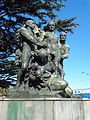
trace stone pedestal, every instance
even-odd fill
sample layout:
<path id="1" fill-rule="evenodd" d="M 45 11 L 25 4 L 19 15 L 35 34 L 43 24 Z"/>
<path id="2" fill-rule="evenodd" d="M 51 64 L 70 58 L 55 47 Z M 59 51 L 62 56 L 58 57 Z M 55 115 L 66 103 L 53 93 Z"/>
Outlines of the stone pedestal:
<path id="1" fill-rule="evenodd" d="M 70 99 L 72 98 L 23 98 L 25 99 L 16 98 L 12 99 L 2 98 L 0 101 L 0 120 L 90 120 L 90 101 L 88 100 L 82 100 L 74 98 Z"/>

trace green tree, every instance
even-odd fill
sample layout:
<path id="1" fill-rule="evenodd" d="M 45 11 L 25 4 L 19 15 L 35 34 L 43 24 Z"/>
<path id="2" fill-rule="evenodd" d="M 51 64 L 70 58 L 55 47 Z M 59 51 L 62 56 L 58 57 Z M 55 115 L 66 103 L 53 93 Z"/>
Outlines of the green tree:
<path id="1" fill-rule="evenodd" d="M 20 28 L 24 23 L 27 19 L 34 19 L 32 20 L 38 19 L 39 22 L 37 23 L 39 27 L 47 23 L 47 20 L 54 19 L 56 23 L 56 28 L 59 32 L 61 31 L 65 31 L 73 33 L 73 27 L 76 27 L 78 24 L 73 23 L 73 22 L 75 18 L 76 17 L 72 18 L 63 20 L 60 20 L 60 19 L 56 21 L 55 17 L 56 18 L 58 14 L 56 16 L 56 11 L 59 12 L 60 12 L 61 8 L 66 6 L 62 3 L 64 3 L 67 1 L 65 0 L 0 0 L 0 49 L 0 80 L 2 80 L 6 81 L 11 80 L 11 84 L 14 80 L 15 82 L 16 75 L 15 77 L 16 71 L 15 65 L 14 63 L 14 59 L 12 59 L 16 56 L 14 55 L 16 47 L 18 46 L 18 43 L 15 37 L 16 30 Z"/>

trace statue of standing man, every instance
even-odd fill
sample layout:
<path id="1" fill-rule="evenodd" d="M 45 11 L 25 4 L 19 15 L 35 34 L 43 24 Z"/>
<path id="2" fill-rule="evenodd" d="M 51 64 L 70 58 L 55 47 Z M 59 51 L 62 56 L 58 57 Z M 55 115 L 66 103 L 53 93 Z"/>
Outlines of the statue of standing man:
<path id="1" fill-rule="evenodd" d="M 59 66 L 60 74 L 62 79 L 64 80 L 64 75 L 63 64 L 63 60 L 68 58 L 69 54 L 69 49 L 70 49 L 69 45 L 65 44 L 66 40 L 66 33 L 65 32 L 61 32 L 60 37 L 60 42 L 58 41 L 60 49 L 61 54 L 61 58 Z"/>
<path id="2" fill-rule="evenodd" d="M 22 49 L 21 53 L 22 51 L 21 60 L 21 66 L 18 73 L 18 81 L 16 86 L 19 87 L 23 87 L 24 82 L 23 78 L 24 80 L 25 73 L 29 64 L 30 58 L 32 55 L 31 55 L 33 50 L 35 49 L 35 45 L 37 45 L 37 39 L 35 38 L 34 31 L 35 29 L 36 31 L 37 27 L 33 20 L 27 20 L 23 27 L 22 26 L 20 30 L 19 28 L 20 41 L 22 44 Z M 16 55 L 17 57 L 17 54 Z"/>

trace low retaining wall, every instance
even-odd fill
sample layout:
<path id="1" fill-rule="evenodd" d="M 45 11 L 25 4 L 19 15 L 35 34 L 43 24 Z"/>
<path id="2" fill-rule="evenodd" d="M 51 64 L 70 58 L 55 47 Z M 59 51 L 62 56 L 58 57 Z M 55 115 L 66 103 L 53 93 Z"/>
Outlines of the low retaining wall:
<path id="1" fill-rule="evenodd" d="M 90 101 L 88 100 L 73 99 L 53 98 L 41 98 L 19 99 L 8 99 L 4 98 L 0 100 L 0 120 L 90 120 Z"/>

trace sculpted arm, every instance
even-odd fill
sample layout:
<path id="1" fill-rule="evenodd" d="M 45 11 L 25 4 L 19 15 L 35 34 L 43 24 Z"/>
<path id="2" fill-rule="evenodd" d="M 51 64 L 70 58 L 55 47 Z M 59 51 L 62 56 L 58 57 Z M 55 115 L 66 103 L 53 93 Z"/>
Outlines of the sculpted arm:
<path id="1" fill-rule="evenodd" d="M 26 38 L 27 41 L 28 39 L 28 42 L 31 42 L 36 44 L 37 42 L 37 41 L 31 32 L 32 31 L 25 29 L 27 28 L 22 28 L 20 31 L 21 35 Z"/>
<path id="2" fill-rule="evenodd" d="M 63 55 L 62 56 L 63 59 L 65 59 L 69 57 L 69 51 L 70 47 L 67 45 L 63 46 L 65 47 L 65 51 Z"/>

